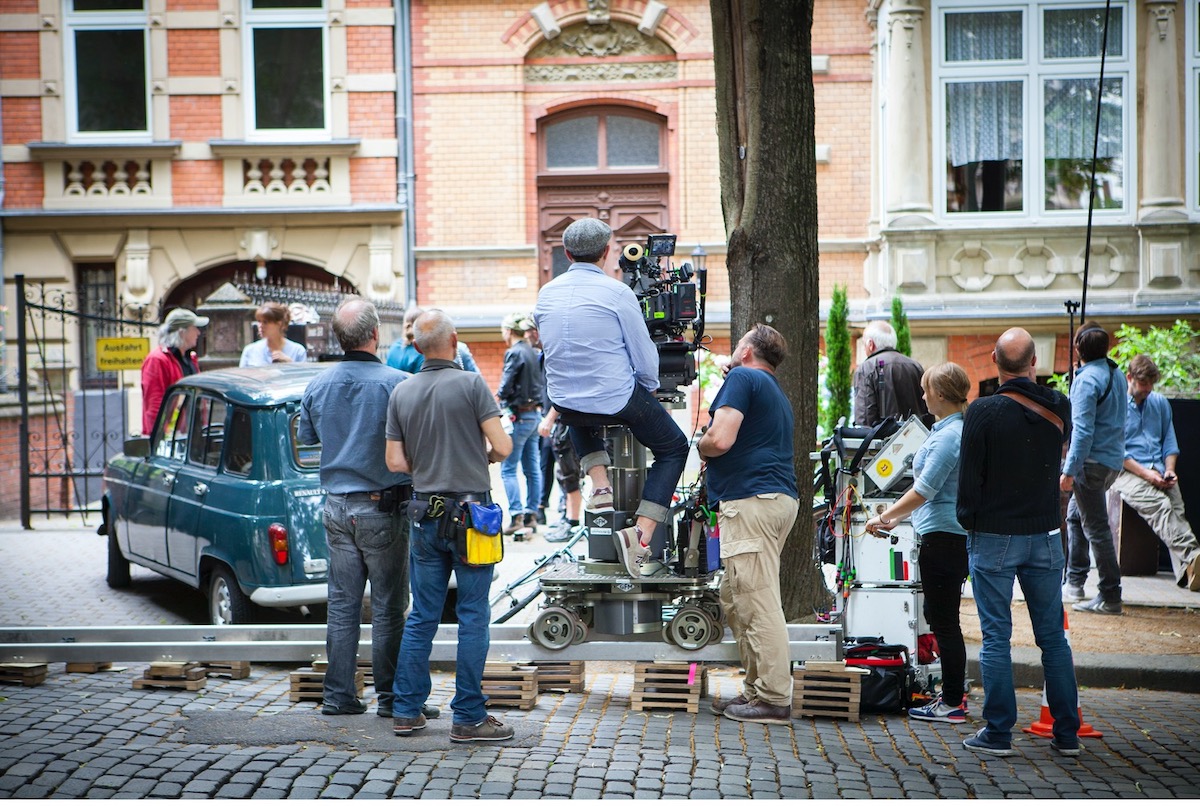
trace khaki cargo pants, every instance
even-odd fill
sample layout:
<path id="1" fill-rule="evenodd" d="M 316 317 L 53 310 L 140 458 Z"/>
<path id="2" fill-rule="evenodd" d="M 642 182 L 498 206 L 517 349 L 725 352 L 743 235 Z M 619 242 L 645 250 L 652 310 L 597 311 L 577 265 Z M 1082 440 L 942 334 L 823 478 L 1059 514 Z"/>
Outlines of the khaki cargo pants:
<path id="1" fill-rule="evenodd" d="M 721 501 L 719 513 L 721 555 L 725 568 L 720 594 L 720 600 L 746 670 L 744 694 L 749 700 L 758 699 L 774 706 L 792 706 L 792 678 L 789 658 L 787 628 L 782 608 L 780 590 L 780 554 L 798 512 L 798 500 L 782 493 L 766 493 L 751 498 Z"/>

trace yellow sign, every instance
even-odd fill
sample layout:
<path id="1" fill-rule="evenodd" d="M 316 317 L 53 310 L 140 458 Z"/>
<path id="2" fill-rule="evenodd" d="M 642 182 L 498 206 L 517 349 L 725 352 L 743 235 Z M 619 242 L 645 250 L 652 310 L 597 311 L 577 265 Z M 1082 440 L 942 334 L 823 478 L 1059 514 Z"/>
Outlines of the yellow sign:
<path id="1" fill-rule="evenodd" d="M 135 370 L 140 368 L 145 357 L 149 353 L 149 338 L 97 338 L 96 343 L 96 364 L 99 371 Z"/>

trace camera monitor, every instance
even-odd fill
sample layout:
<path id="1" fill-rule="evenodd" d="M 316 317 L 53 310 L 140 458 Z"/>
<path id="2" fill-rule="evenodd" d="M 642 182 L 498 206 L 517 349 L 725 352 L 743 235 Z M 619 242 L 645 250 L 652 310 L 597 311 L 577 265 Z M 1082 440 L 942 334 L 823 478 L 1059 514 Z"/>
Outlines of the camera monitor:
<path id="1" fill-rule="evenodd" d="M 651 257 L 655 257 L 674 256 L 676 249 L 676 235 L 672 234 L 652 234 L 648 236 L 648 252 Z"/>

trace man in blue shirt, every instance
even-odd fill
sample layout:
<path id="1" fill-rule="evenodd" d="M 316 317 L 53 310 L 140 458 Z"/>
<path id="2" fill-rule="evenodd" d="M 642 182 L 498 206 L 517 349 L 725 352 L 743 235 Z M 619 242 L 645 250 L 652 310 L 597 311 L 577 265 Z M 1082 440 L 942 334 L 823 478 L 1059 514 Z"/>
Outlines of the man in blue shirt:
<path id="1" fill-rule="evenodd" d="M 1175 470 L 1179 452 L 1169 400 L 1152 390 L 1161 374 L 1150 356 L 1138 355 L 1131 360 L 1126 376 L 1128 384 L 1124 466 L 1113 485 L 1125 503 L 1138 512 L 1169 548 L 1178 584 L 1194 591 L 1200 590 L 1200 542 L 1185 517 L 1184 506 Z"/>
<path id="2" fill-rule="evenodd" d="M 572 263 L 566 272 L 542 287 L 533 316 L 544 347 L 544 366 L 549 398 L 570 427 L 570 436 L 584 473 L 593 481 L 592 495 L 587 510 L 613 511 L 613 495 L 607 468 L 610 460 L 598 427 L 607 424 L 626 424 L 635 439 L 653 453 L 654 464 L 647 470 L 634 525 L 613 534 L 619 556 L 630 576 L 640 576 L 650 553 L 649 545 L 658 524 L 668 521 L 670 503 L 687 458 L 688 444 L 683 432 L 655 397 L 658 386 L 658 355 L 634 291 L 601 269 L 610 249 L 611 229 L 603 221 L 587 218 L 574 221 L 563 233 L 563 246 Z"/>
<path id="3" fill-rule="evenodd" d="M 1110 342 L 1108 333 L 1096 322 L 1088 322 L 1076 333 L 1075 344 L 1081 363 L 1071 386 L 1072 436 L 1060 479 L 1060 490 L 1073 493 L 1067 509 L 1068 550 L 1067 577 L 1063 592 L 1063 601 L 1075 601 L 1074 610 L 1119 616 L 1122 612 L 1120 571 L 1108 518 L 1105 494 L 1122 467 L 1124 457 L 1125 403 L 1120 394 L 1124 381 L 1116 364 L 1107 357 Z M 1089 546 L 1099 574 L 1099 594 L 1085 603 L 1084 585 L 1090 567 Z"/>
<path id="4" fill-rule="evenodd" d="M 721 602 L 746 670 L 743 694 L 727 702 L 714 701 L 711 710 L 736 721 L 785 724 L 791 723 L 792 685 L 787 632 L 780 591 L 780 554 L 799 510 L 794 465 L 792 409 L 774 374 L 787 353 L 786 341 L 776 329 L 757 323 L 738 343 L 731 355 L 730 369 L 710 409 L 712 419 L 697 447 L 701 457 L 707 460 L 707 487 L 709 504 L 719 503 L 718 519 L 725 572 L 720 591 Z"/>
<path id="5" fill-rule="evenodd" d="M 413 343 L 413 324 L 417 317 L 426 312 L 422 308 L 414 306 L 406 310 L 403 322 L 403 339 L 393 342 L 386 357 L 386 365 L 410 373 L 419 372 L 423 366 L 424 358 Z M 455 361 L 463 370 L 480 373 L 468 346 L 459 341 Z"/>
<path id="6" fill-rule="evenodd" d="M 362 714 L 367 708 L 357 697 L 354 685 L 365 582 L 371 582 L 372 666 L 380 717 L 392 717 L 393 685 L 409 591 L 406 524 L 397 507 L 386 507 L 385 493 L 399 504 L 411 494 L 410 476 L 387 469 L 383 430 L 390 393 L 408 374 L 382 365 L 376 355 L 380 322 L 375 305 L 359 297 L 349 297 L 337 307 L 331 325 L 345 355 L 343 360 L 310 382 L 302 398 L 296 439 L 302 444 L 321 444 L 320 482 L 326 491 L 323 518 L 329 553 L 327 652 L 328 666 L 324 680 L 324 715 Z M 433 719 L 438 709 L 426 708 L 425 714 Z"/>

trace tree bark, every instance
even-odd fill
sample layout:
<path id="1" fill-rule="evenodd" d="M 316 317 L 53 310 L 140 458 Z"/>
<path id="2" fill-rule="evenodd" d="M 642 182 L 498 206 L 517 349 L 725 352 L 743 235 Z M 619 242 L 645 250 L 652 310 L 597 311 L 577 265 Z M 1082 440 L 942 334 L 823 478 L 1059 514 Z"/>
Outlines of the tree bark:
<path id="1" fill-rule="evenodd" d="M 776 374 L 796 413 L 795 457 L 801 507 L 781 560 L 781 587 L 785 613 L 789 620 L 810 620 L 815 610 L 828 608 L 830 599 L 813 556 L 814 529 L 811 511 L 813 464 L 808 457 L 815 444 L 819 306 L 814 97 L 811 66 L 811 35 L 813 0 L 709 0 L 712 10 L 722 206 L 728 243 L 727 265 L 732 308 L 731 337 L 734 342 L 757 321 L 778 329 L 789 342 L 789 355 Z"/>

